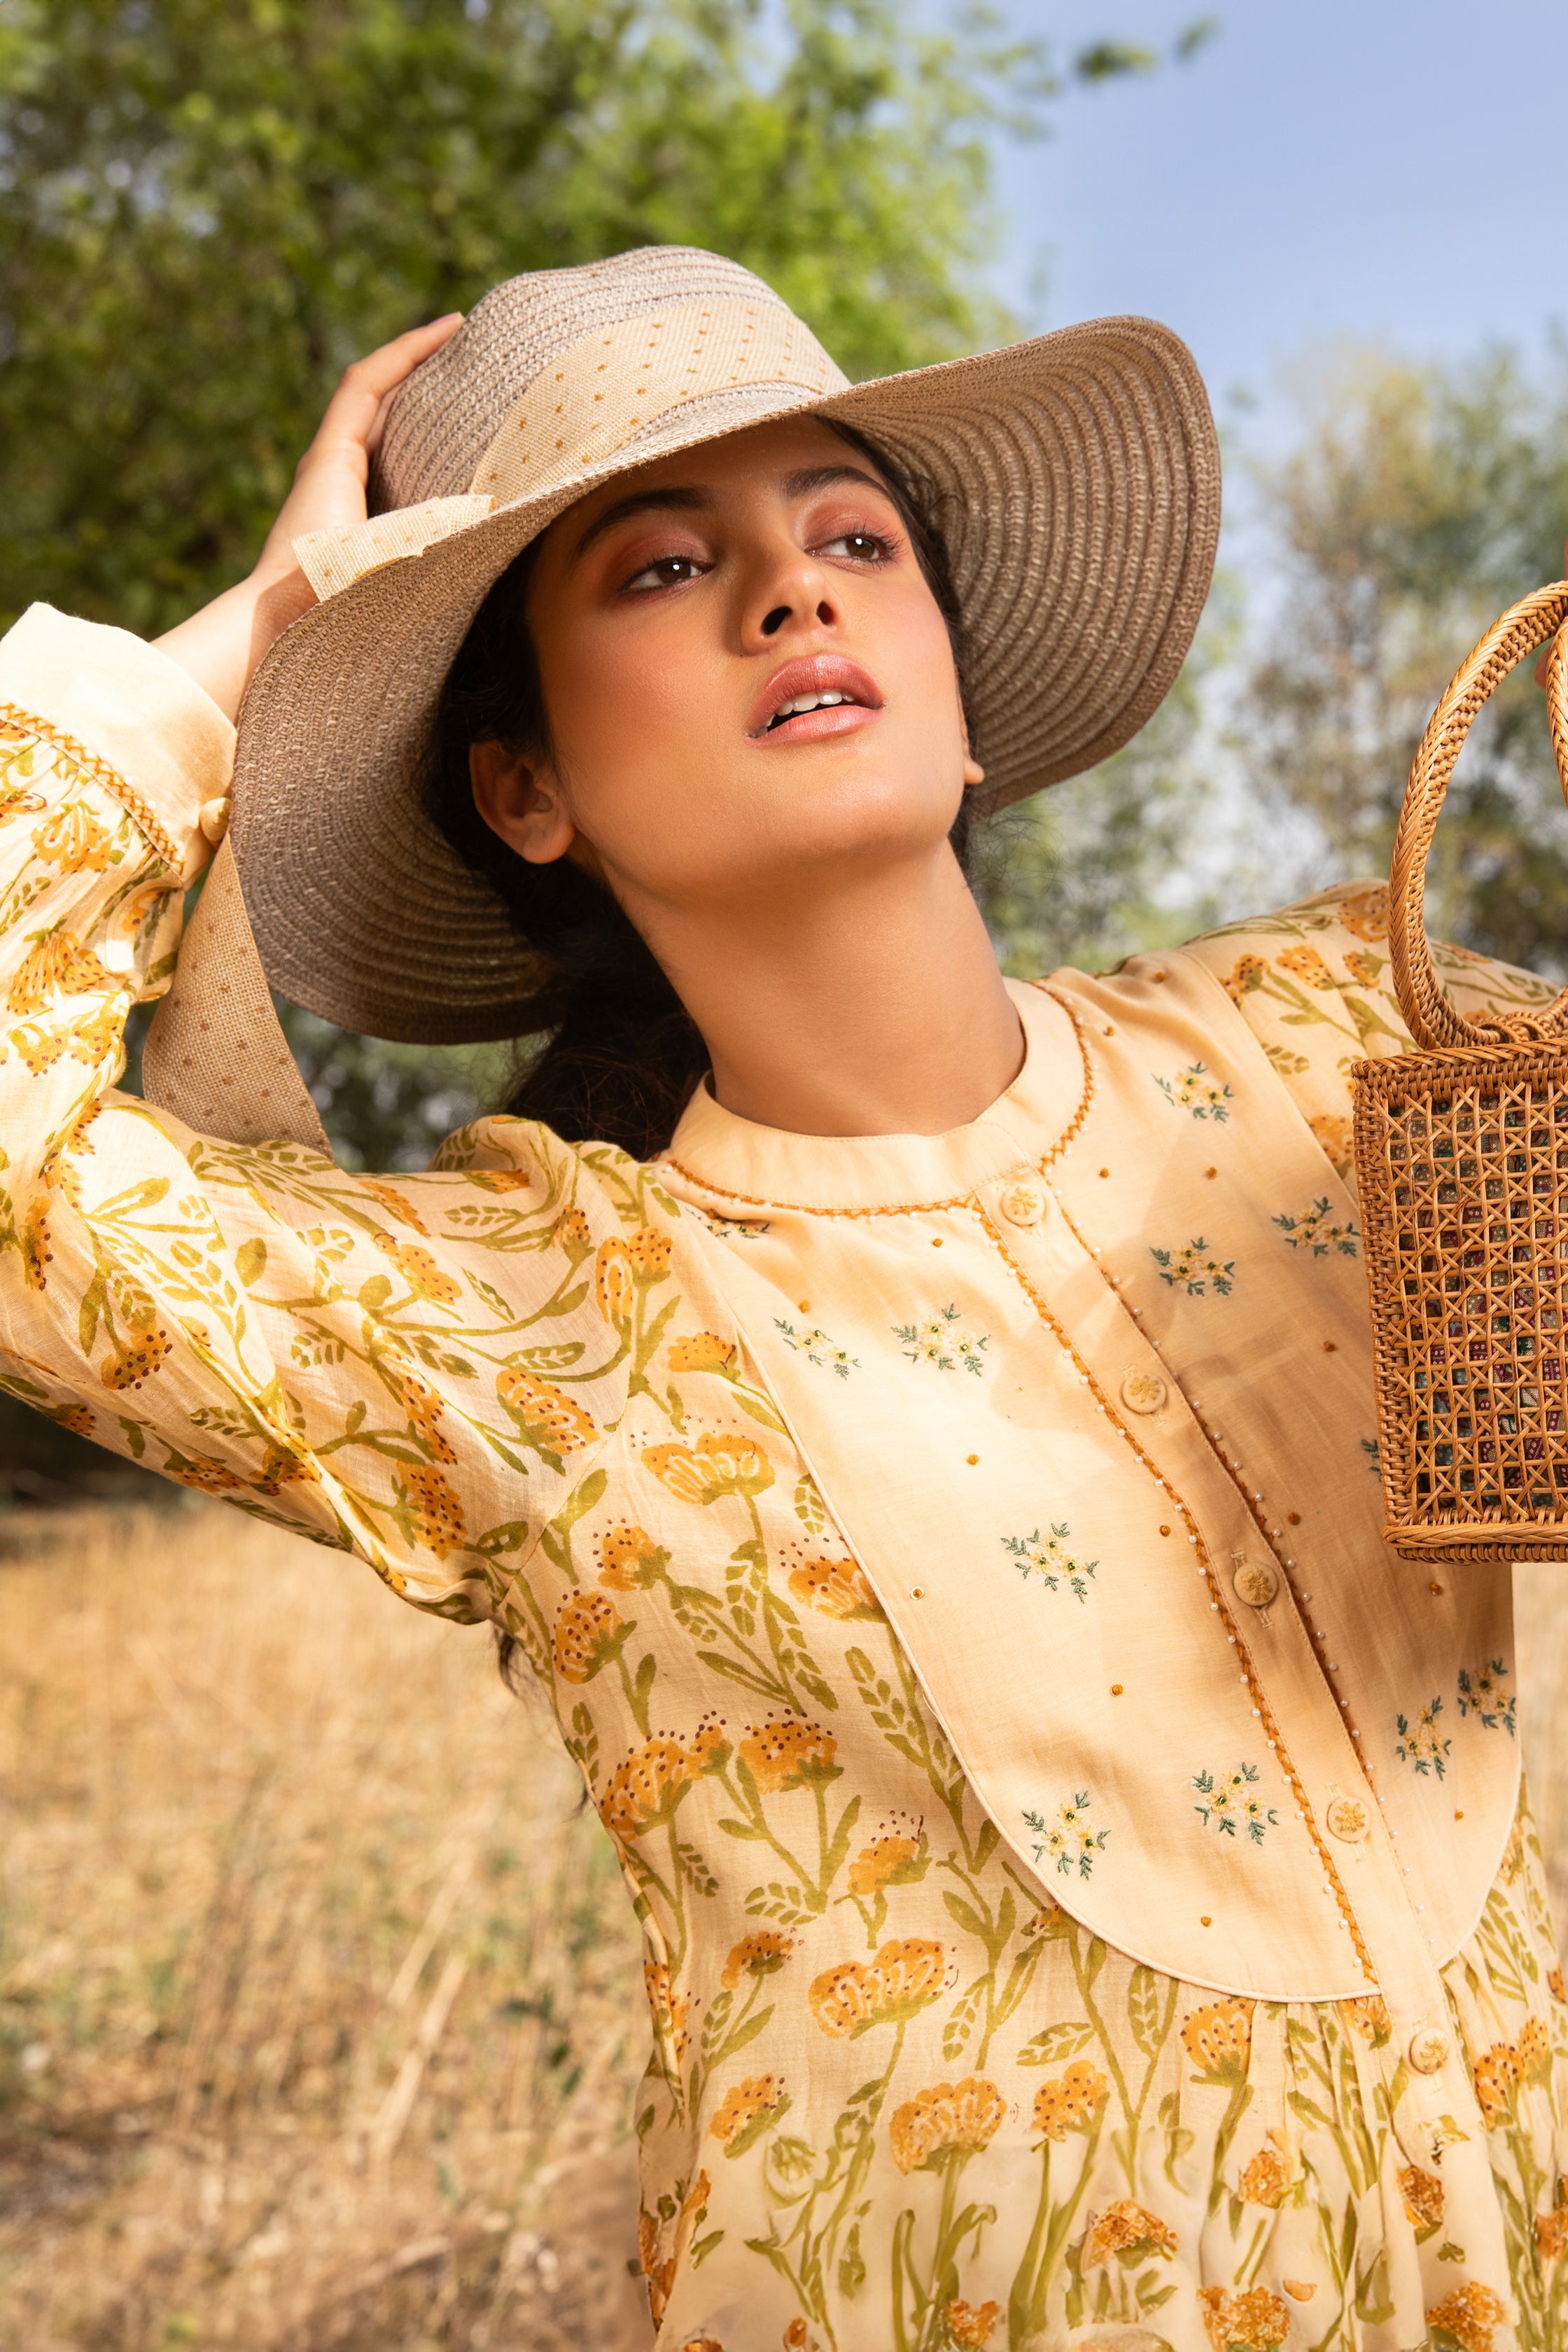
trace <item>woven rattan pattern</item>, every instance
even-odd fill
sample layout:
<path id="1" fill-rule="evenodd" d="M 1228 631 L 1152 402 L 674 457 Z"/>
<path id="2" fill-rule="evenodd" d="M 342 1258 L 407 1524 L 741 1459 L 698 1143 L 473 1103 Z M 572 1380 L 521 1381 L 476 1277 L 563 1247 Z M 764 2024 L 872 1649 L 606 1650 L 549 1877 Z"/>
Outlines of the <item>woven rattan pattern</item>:
<path id="1" fill-rule="evenodd" d="M 1564 1195 L 1568 1189 L 1568 991 L 1544 1010 L 1479 1024 L 1464 1019 L 1447 999 L 1433 968 L 1423 920 L 1424 866 L 1446 790 L 1468 728 L 1490 693 L 1520 659 L 1568 619 L 1568 583 L 1559 583 L 1520 602 L 1489 631 L 1451 681 L 1415 753 L 1396 836 L 1390 888 L 1390 940 L 1394 984 L 1419 1053 L 1357 1065 L 1354 1141 L 1369 1281 L 1386 1539 L 1408 1559 L 1568 1558 L 1568 1385 L 1564 1385 Z M 1555 754 L 1568 793 L 1568 728 L 1562 635 L 1549 662 L 1547 699 Z"/>
<path id="2" fill-rule="evenodd" d="M 1563 1340 L 1568 1249 L 1568 1054 L 1504 1048 L 1382 1060 L 1358 1071 L 1356 1147 L 1374 1324 L 1380 1447 L 1391 1542 L 1405 1556 L 1481 1559 L 1500 1555 L 1568 1558 L 1568 1440 Z"/>

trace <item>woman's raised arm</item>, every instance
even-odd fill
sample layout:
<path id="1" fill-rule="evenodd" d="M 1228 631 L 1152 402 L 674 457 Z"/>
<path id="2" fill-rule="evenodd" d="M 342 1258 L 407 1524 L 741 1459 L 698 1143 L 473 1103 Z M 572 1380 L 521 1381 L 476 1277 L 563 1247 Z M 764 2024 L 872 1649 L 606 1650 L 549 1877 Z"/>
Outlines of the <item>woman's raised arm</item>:
<path id="1" fill-rule="evenodd" d="M 199 812 L 227 790 L 234 734 L 216 697 L 243 682 L 269 591 L 289 583 L 274 541 L 345 516 L 350 481 L 363 514 L 364 457 L 381 393 L 370 361 L 338 394 L 253 580 L 154 646 L 35 606 L 0 646 L 0 1385 L 40 1411 L 174 1478 L 367 1559 L 406 1597 L 452 1616 L 500 1613 L 526 1547 L 593 1465 L 603 1431 L 617 1418 L 637 1338 L 616 1283 L 594 1280 L 594 1259 L 626 1255 L 621 1234 L 656 1216 L 644 1171 L 613 1153 L 581 1155 L 518 1120 L 484 1121 L 453 1140 L 445 1168 L 393 1181 L 351 1175 L 292 1141 L 241 1146 L 196 1135 L 167 1113 L 116 1091 L 128 1011 L 165 988 L 175 960 L 184 893 L 206 856 Z"/>

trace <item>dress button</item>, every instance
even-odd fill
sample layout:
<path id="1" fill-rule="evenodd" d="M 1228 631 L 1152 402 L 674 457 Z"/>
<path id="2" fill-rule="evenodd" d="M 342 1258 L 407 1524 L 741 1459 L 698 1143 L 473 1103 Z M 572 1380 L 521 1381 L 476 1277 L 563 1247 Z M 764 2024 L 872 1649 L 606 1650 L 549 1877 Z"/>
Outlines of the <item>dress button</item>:
<path id="1" fill-rule="evenodd" d="M 1371 1808 L 1362 1800 L 1349 1796 L 1340 1796 L 1332 1801 L 1326 1810 L 1325 1822 L 1331 1834 L 1345 1843 L 1358 1843 L 1367 1835 L 1371 1825 Z"/>
<path id="2" fill-rule="evenodd" d="M 1450 2053 L 1449 2036 L 1436 2026 L 1422 2026 L 1413 2034 L 1407 2049 L 1408 2062 L 1414 2071 L 1423 2075 L 1430 2075 L 1439 2072 L 1447 2062 Z"/>
<path id="3" fill-rule="evenodd" d="M 1159 1374 L 1131 1367 L 1123 1373 L 1121 1384 L 1121 1402 L 1132 1412 L 1142 1414 L 1153 1414 L 1162 1410 L 1168 1399 L 1168 1385 Z"/>
<path id="4" fill-rule="evenodd" d="M 1045 1212 L 1046 1202 L 1044 1193 L 1038 1186 L 1029 1181 L 1018 1181 L 1008 1186 L 1000 1196 L 999 1206 L 1004 1216 L 1016 1226 L 1031 1227 L 1039 1223 Z"/>
<path id="5" fill-rule="evenodd" d="M 1267 1562 L 1256 1560 L 1242 1560 L 1236 1569 L 1233 1581 L 1237 1596 L 1248 1607 L 1258 1610 L 1266 1609 L 1278 1594 L 1279 1580 L 1277 1571 Z"/>

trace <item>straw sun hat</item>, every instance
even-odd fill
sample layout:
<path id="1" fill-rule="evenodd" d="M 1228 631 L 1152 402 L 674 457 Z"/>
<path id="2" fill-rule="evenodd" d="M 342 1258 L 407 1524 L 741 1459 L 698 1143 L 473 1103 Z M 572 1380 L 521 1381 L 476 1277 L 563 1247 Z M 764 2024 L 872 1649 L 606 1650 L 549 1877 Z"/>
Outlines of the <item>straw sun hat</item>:
<path id="1" fill-rule="evenodd" d="M 458 859 L 422 811 L 417 782 L 442 681 L 488 590 L 521 549 L 572 503 L 626 469 L 774 417 L 806 414 L 851 424 L 902 468 L 931 483 L 965 629 L 971 717 L 994 809 L 1095 764 L 1148 719 L 1177 676 L 1209 584 L 1219 519 L 1218 449 L 1203 383 L 1183 341 L 1154 321 L 1125 317 L 1069 327 L 999 351 L 851 386 L 810 332 L 762 281 L 731 261 L 697 249 L 658 247 L 514 278 L 495 289 L 391 400 L 371 485 L 372 520 L 295 542 L 319 603 L 279 638 L 254 677 L 241 713 L 232 824 L 149 1046 L 148 1091 L 183 1116 L 237 1139 L 320 1130 L 280 1061 L 281 1037 L 262 1038 L 253 936 L 268 980 L 286 996 L 342 1026 L 401 1041 L 456 1044 L 515 1034 L 534 972 L 498 898 Z"/>

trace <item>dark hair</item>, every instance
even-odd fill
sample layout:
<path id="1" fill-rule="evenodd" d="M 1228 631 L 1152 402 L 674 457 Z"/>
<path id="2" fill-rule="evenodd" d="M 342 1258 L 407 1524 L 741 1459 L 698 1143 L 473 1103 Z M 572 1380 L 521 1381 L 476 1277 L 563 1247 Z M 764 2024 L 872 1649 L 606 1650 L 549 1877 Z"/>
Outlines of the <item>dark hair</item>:
<path id="1" fill-rule="evenodd" d="M 496 889 L 519 936 L 542 961 L 542 978 L 528 1003 L 527 1037 L 542 1037 L 506 1108 L 544 1122 L 568 1141 L 607 1140 L 642 1160 L 666 1147 L 689 1096 L 710 1066 L 702 1038 L 658 963 L 612 894 L 566 857 L 542 866 L 521 858 L 487 825 L 474 804 L 468 752 L 474 742 L 495 741 L 521 753 L 551 755 L 551 734 L 537 656 L 525 614 L 538 541 L 521 553 L 488 593 L 448 673 L 438 705 L 424 790 L 426 807 L 437 827 L 471 870 Z M 957 600 L 940 530 L 935 486 L 898 467 L 852 428 L 836 424 L 833 429 L 875 465 L 888 484 L 920 565 L 946 622 L 963 688 L 963 652 Z M 950 835 L 962 865 L 967 857 L 967 798 Z"/>

